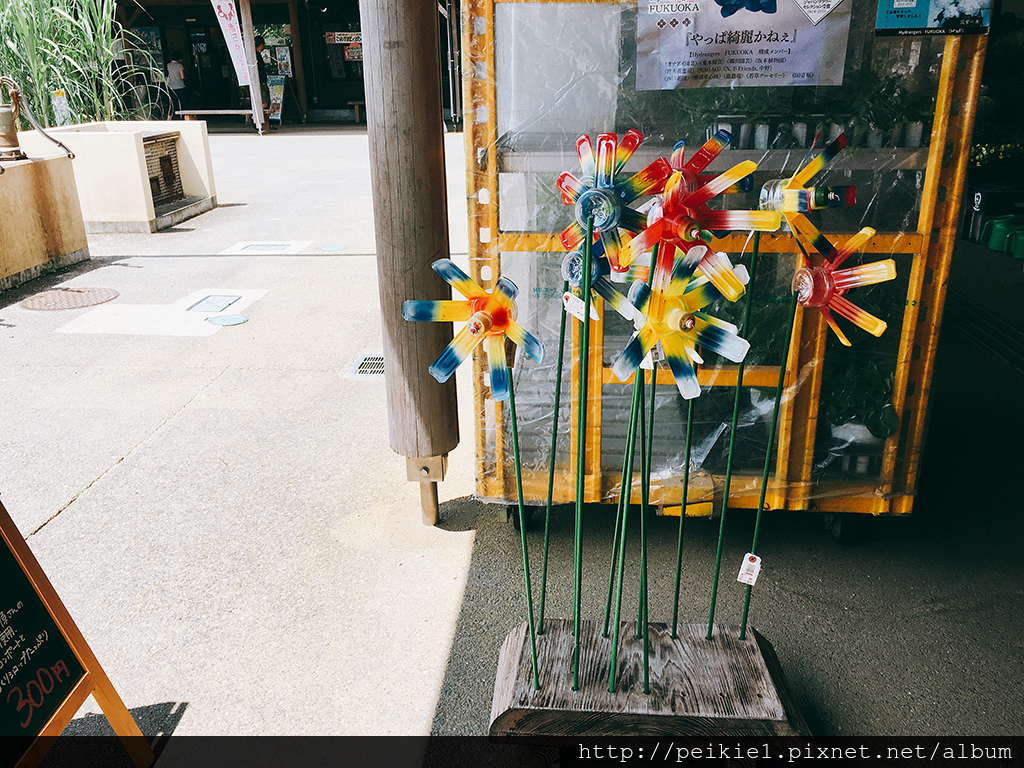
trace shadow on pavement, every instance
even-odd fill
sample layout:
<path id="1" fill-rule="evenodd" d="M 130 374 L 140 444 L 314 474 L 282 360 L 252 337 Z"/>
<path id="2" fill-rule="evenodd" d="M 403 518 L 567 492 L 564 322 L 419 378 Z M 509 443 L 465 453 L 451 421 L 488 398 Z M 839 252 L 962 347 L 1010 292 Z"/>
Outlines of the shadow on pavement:
<path id="1" fill-rule="evenodd" d="M 774 645 L 795 700 L 816 736 L 1014 735 L 1024 730 L 1024 703 L 1019 694 L 1024 653 L 1024 593 L 1016 576 L 1024 525 L 1019 502 L 1019 436 L 1024 428 L 1019 396 L 1022 382 L 994 360 L 973 354 L 970 328 L 949 324 L 936 361 L 930 429 L 914 513 L 907 518 L 869 518 L 859 546 L 838 546 L 817 515 L 806 512 L 771 512 L 762 522 L 759 549 L 765 564 L 753 596 L 750 623 Z M 441 507 L 442 529 L 476 532 L 466 590 L 432 727 L 435 735 L 485 735 L 488 731 L 497 657 L 506 634 L 527 617 L 520 536 L 505 519 L 505 507 L 462 498 Z M 707 624 L 719 520 L 686 520 L 679 621 Z M 595 505 L 585 507 L 583 617 L 601 619 L 605 610 L 614 508 Z M 650 619 L 671 622 L 678 518 L 653 518 L 649 522 Z M 715 623 L 739 624 L 744 590 L 735 580 L 741 557 L 749 550 L 754 518 L 750 511 L 728 512 Z M 546 615 L 550 618 L 572 618 L 573 509 L 561 506 L 552 515 Z M 632 514 L 622 619 L 636 618 L 638 569 L 636 507 Z M 535 605 L 539 606 L 543 523 L 542 509 L 527 532 Z"/>

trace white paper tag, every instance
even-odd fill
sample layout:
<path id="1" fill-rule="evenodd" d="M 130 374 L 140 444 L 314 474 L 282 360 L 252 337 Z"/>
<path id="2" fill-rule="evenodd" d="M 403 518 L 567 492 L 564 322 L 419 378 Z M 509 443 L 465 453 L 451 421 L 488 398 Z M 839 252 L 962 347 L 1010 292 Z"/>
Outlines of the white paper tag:
<path id="1" fill-rule="evenodd" d="M 744 557 L 737 579 L 739 582 L 747 584 L 751 586 L 755 585 L 761 566 L 761 558 L 751 553 L 747 553 Z"/>
<path id="2" fill-rule="evenodd" d="M 796 0 L 796 3 L 812 23 L 812 25 L 816 25 L 826 16 L 839 5 L 841 4 L 841 0 Z"/>
<path id="3" fill-rule="evenodd" d="M 584 320 L 585 305 L 584 301 L 570 292 L 563 293 L 563 304 L 566 310 L 575 318 L 581 322 Z M 594 305 L 590 304 L 590 315 L 593 320 L 601 319 Z"/>
<path id="4" fill-rule="evenodd" d="M 654 370 L 655 364 L 664 362 L 666 358 L 660 342 L 658 341 L 641 363 L 641 368 L 645 370 Z"/>

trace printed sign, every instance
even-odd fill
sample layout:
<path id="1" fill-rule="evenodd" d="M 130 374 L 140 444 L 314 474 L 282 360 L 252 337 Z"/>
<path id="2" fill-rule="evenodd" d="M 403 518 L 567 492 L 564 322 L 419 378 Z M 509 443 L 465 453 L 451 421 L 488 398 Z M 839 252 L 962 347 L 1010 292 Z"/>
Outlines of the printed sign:
<path id="1" fill-rule="evenodd" d="M 738 5 L 726 0 L 690 2 L 663 2 L 656 0 L 640 0 L 637 33 L 637 90 L 661 90 L 707 87 L 745 87 L 791 85 L 842 85 L 850 23 L 851 0 L 800 0 L 752 0 Z M 752 3 L 758 10 L 749 10 Z"/>
<path id="2" fill-rule="evenodd" d="M 931 34 L 987 34 L 991 9 L 991 0 L 879 0 L 876 19 L 876 36 L 907 36 Z"/>
<path id="3" fill-rule="evenodd" d="M 274 120 L 281 121 L 282 116 L 285 86 L 285 75 L 275 75 L 267 77 L 270 96 L 270 102 L 269 119 Z"/>
<path id="4" fill-rule="evenodd" d="M 234 0 L 211 0 L 215 12 L 227 45 L 233 66 L 240 86 L 246 86 L 250 85 L 248 66 L 245 55 L 244 46 L 237 16 L 235 12 Z"/>
<path id="5" fill-rule="evenodd" d="M 290 48 L 286 47 L 277 47 L 275 50 L 278 74 L 286 76 L 292 76 L 292 65 Z"/>
<path id="6" fill-rule="evenodd" d="M 344 57 L 346 61 L 362 61 L 363 57 L 361 44 L 353 44 L 347 45 L 344 50 Z"/>

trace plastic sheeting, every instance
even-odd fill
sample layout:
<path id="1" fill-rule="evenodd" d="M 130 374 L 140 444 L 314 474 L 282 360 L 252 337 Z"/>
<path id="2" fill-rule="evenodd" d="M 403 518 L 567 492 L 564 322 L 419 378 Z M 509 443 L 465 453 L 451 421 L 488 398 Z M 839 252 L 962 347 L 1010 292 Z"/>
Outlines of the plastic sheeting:
<path id="1" fill-rule="evenodd" d="M 790 419 L 816 421 L 797 506 L 809 506 L 816 497 L 850 493 L 866 496 L 913 492 L 913 488 L 894 488 L 882 465 L 886 444 L 894 439 L 900 423 L 893 397 L 910 272 L 914 255 L 900 250 L 900 235 L 917 231 L 928 156 L 927 147 L 943 49 L 942 38 L 874 37 L 875 3 L 843 0 L 848 30 L 830 37 L 831 55 L 845 55 L 841 86 L 706 87 L 697 89 L 637 90 L 638 15 L 648 11 L 644 2 L 552 3 L 501 2 L 494 5 L 493 81 L 496 112 L 499 233 L 556 233 L 572 222 L 573 207 L 563 203 L 554 181 L 562 170 L 580 174 L 574 145 L 578 135 L 640 130 L 646 139 L 622 173 L 631 175 L 657 157 L 667 157 L 676 141 L 686 138 L 688 156 L 719 128 L 731 131 L 734 140 L 708 170 L 718 174 L 744 159 L 757 162 L 751 192 L 718 196 L 711 207 L 757 210 L 759 190 L 769 181 L 792 176 L 804 162 L 815 133 L 822 133 L 812 156 L 843 130 L 850 145 L 813 180 L 814 185 L 857 185 L 857 205 L 811 212 L 809 219 L 838 244 L 863 227 L 873 227 L 890 247 L 854 256 L 847 265 L 895 258 L 897 280 L 852 291 L 848 298 L 889 324 L 879 339 L 839 320 L 854 346 L 845 348 L 825 326 L 824 353 L 794 372 L 784 399 L 791 402 L 804 386 L 819 389 L 815 404 L 790 410 Z M 544 342 L 546 354 L 542 364 L 519 355 L 513 373 L 527 503 L 545 499 L 552 431 L 564 251 L 534 252 L 501 249 L 500 271 L 519 286 L 519 322 Z M 794 245 L 788 252 L 766 249 L 758 259 L 750 327 L 739 331 L 752 345 L 746 368 L 780 365 L 793 275 L 800 262 Z M 690 472 L 714 479 L 725 473 L 734 391 L 731 386 L 706 386 L 694 405 L 695 420 Z M 652 477 L 654 499 L 671 497 L 661 492 L 680 485 L 684 471 L 686 403 L 672 384 L 657 387 Z M 600 473 L 606 478 L 598 500 L 614 501 L 626 443 L 632 385 L 610 382 L 591 395 L 600 397 Z M 756 385 L 742 389 L 732 471 L 759 477 L 767 446 L 774 388 Z M 485 397 L 477 426 L 483 433 L 481 489 L 497 474 L 511 478 L 511 437 L 506 404 L 501 437 L 496 432 L 495 404 Z M 577 352 L 567 337 L 556 451 L 556 499 L 571 498 L 570 440 L 570 363 Z M 603 366 L 609 369 L 633 333 L 631 324 L 603 306 Z M 713 248 L 728 251 L 732 263 L 750 266 L 750 241 L 740 232 L 726 247 L 716 239 Z M 743 297 L 735 305 L 722 301 L 710 313 L 738 324 L 742 318 Z M 703 369 L 736 367 L 709 354 Z M 477 64 L 475 87 L 481 87 L 490 70 Z M 497 440 L 501 439 L 505 466 L 497 467 Z M 802 310 L 806 323 L 817 321 L 817 310 Z M 483 493 L 505 502 L 515 495 Z M 483 22 L 468 15 L 467 24 Z"/>

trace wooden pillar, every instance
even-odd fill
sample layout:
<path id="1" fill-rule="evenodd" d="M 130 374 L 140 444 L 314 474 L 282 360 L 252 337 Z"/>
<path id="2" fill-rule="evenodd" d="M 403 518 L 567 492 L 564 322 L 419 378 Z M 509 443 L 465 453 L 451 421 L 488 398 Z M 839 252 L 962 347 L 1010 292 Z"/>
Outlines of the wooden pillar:
<path id="1" fill-rule="evenodd" d="M 253 27 L 250 0 L 239 0 L 239 21 L 244 44 L 250 82 L 249 86 L 253 117 L 257 130 L 261 135 L 264 130 L 264 117 L 262 107 L 262 97 L 259 80 L 254 38 L 255 34 Z"/>
<path id="2" fill-rule="evenodd" d="M 360 0 L 366 94 L 366 107 L 373 195 L 380 301 L 382 317 L 390 445 L 397 453 L 410 457 L 409 476 L 430 483 L 442 478 L 444 462 L 412 461 L 416 458 L 441 457 L 457 446 L 459 438 L 454 377 L 441 385 L 428 373 L 428 367 L 453 337 L 449 323 L 409 322 L 402 318 L 401 305 L 406 299 L 442 300 L 451 298 L 450 288 L 429 266 L 449 253 L 436 1 L 432 0 Z"/>
<path id="3" fill-rule="evenodd" d="M 296 88 L 298 104 L 304 122 L 308 113 L 308 108 L 303 56 L 298 7 L 298 0 L 291 0 L 288 5 L 289 11 L 289 22 L 292 40 L 293 62 L 293 77 Z"/>

